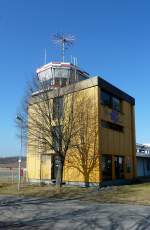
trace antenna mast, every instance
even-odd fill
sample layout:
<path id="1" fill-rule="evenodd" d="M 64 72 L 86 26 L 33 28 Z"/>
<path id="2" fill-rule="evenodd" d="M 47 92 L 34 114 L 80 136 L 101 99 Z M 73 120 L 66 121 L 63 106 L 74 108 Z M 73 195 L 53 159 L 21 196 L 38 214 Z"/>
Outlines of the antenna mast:
<path id="1" fill-rule="evenodd" d="M 45 47 L 44 58 L 44 64 L 48 63 L 47 62 L 47 51 Z"/>
<path id="2" fill-rule="evenodd" d="M 53 35 L 53 39 L 52 39 L 54 44 L 59 45 L 61 48 L 61 50 L 62 62 L 66 61 L 65 60 L 65 50 L 69 48 L 71 46 L 72 46 L 75 39 L 76 38 L 72 35 L 66 35 L 62 33 L 60 34 L 61 33 L 57 33 Z"/>

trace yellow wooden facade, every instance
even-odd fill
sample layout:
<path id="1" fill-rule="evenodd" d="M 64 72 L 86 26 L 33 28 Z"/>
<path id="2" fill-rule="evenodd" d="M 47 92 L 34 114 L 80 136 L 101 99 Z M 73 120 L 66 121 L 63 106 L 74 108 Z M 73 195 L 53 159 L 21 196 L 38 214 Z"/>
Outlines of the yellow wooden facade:
<path id="1" fill-rule="evenodd" d="M 94 165 L 90 173 L 88 181 L 85 181 L 84 175 L 83 175 L 78 167 L 79 163 L 78 152 L 74 149 L 69 149 L 67 154 L 65 163 L 64 168 L 63 179 L 66 183 L 70 183 L 75 184 L 88 182 L 92 184 L 97 184 L 101 183 L 104 179 L 102 169 L 103 165 L 102 163 L 102 159 L 105 155 L 109 155 L 111 158 L 112 169 L 111 167 L 112 180 L 117 179 L 116 175 L 115 166 L 115 158 L 119 156 L 123 157 L 124 164 L 123 165 L 123 179 L 132 179 L 136 177 L 136 161 L 135 138 L 135 126 L 134 107 L 134 103 L 129 101 L 128 97 L 121 95 L 121 112 L 117 112 L 118 120 L 114 123 L 123 127 L 123 132 L 119 132 L 115 130 L 107 128 L 102 127 L 101 122 L 104 121 L 113 123 L 111 117 L 112 109 L 108 106 L 101 104 L 101 90 L 105 89 L 105 84 L 104 86 L 99 83 L 99 77 L 94 78 L 77 83 L 76 94 L 76 98 L 79 97 L 80 99 L 86 95 L 90 96 L 93 101 L 95 116 L 97 127 L 96 126 L 97 132 L 96 153 L 98 156 Z M 50 182 L 53 178 L 52 170 L 53 164 L 53 154 L 47 153 L 39 153 L 38 148 L 28 145 L 27 158 L 27 164 L 28 180 L 32 182 L 45 181 Z M 89 159 L 92 158 L 93 151 L 92 146 L 89 154 Z M 92 133 L 90 133 L 91 137 L 91 145 L 92 145 Z M 113 90 L 113 86 L 111 92 L 111 94 Z M 93 109 L 91 108 L 91 114 Z M 116 92 L 113 93 L 116 95 Z M 69 164 L 72 162 L 72 165 Z"/>

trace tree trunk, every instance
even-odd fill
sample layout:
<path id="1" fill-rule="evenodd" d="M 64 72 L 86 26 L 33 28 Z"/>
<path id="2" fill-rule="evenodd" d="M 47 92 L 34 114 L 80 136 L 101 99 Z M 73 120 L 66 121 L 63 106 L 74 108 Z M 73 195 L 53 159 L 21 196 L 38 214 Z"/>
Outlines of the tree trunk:
<path id="1" fill-rule="evenodd" d="M 84 181 L 85 187 L 89 187 L 89 176 L 90 175 L 86 174 L 84 176 Z"/>
<path id="2" fill-rule="evenodd" d="M 58 167 L 56 179 L 56 186 L 61 187 L 62 183 L 63 173 L 64 159 L 62 156 L 59 156 L 58 159 Z"/>

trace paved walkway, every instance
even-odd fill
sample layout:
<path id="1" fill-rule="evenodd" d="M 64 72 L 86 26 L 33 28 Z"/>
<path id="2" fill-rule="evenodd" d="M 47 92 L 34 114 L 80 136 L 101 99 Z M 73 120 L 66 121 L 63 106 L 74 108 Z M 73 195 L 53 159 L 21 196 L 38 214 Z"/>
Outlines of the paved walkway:
<path id="1" fill-rule="evenodd" d="M 146 206 L 133 205 L 113 204 L 101 204 L 85 202 L 77 200 L 58 200 L 35 198 L 20 198 L 9 196 L 0 196 L 0 229 L 27 229 L 31 229 L 70 230 L 86 230 L 90 229 L 94 230 L 98 229 L 113 230 L 125 230 L 127 229 L 146 230 L 150 229 L 150 207 Z"/>

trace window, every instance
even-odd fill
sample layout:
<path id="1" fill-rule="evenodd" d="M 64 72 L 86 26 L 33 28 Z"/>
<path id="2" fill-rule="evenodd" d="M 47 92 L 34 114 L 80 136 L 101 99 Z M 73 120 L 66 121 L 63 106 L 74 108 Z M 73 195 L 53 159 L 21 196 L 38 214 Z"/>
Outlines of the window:
<path id="1" fill-rule="evenodd" d="M 65 78 L 55 78 L 55 84 L 56 88 L 58 85 L 59 87 L 62 86 L 60 87 L 66 86 L 67 82 L 67 79 Z"/>
<path id="2" fill-rule="evenodd" d="M 55 150 L 56 148 L 58 150 L 59 149 L 62 142 L 62 126 L 54 126 L 52 130 L 52 144 Z"/>
<path id="3" fill-rule="evenodd" d="M 140 154 L 141 153 L 145 153 L 145 150 L 141 148 L 142 149 L 139 149 Z"/>
<path id="4" fill-rule="evenodd" d="M 52 69 L 54 70 L 54 78 L 66 78 L 70 77 L 70 70 L 69 69 L 61 68 L 56 68 Z"/>
<path id="5" fill-rule="evenodd" d="M 53 119 L 60 119 L 63 115 L 63 97 L 57 97 L 53 99 Z"/>
<path id="6" fill-rule="evenodd" d="M 62 79 L 58 78 L 53 79 L 55 80 L 55 86 L 60 86 L 61 84 L 61 80 Z"/>
<path id="7" fill-rule="evenodd" d="M 46 90 L 49 86 L 53 85 L 53 81 L 54 80 L 51 79 L 43 81 L 41 87 L 41 91 L 43 88 L 43 86 Z"/>
<path id="8" fill-rule="evenodd" d="M 102 155 L 102 168 L 103 180 L 111 180 L 112 178 L 112 156 L 108 155 Z"/>
<path id="9" fill-rule="evenodd" d="M 110 94 L 106 93 L 108 92 L 101 91 L 101 102 L 104 106 L 105 105 L 111 106 L 111 98 Z"/>
<path id="10" fill-rule="evenodd" d="M 104 128 L 106 128 L 121 132 L 123 132 L 123 126 L 116 124 L 106 121 L 102 120 L 101 122 L 101 126 Z"/>
<path id="11" fill-rule="evenodd" d="M 150 159 L 146 159 L 147 163 L 147 171 L 150 171 Z"/>
<path id="12" fill-rule="evenodd" d="M 58 87 L 58 86 L 61 87 L 59 86 L 63 87 L 66 86 L 67 82 L 67 79 L 65 78 L 57 78 L 53 79 L 55 80 L 55 86 Z"/>
<path id="13" fill-rule="evenodd" d="M 109 93 L 102 90 L 101 93 L 101 104 L 108 106 L 114 110 L 119 111 L 121 111 L 121 100 L 118 98 L 114 96 Z"/>
<path id="14" fill-rule="evenodd" d="M 43 82 L 43 81 L 47 80 L 52 79 L 52 72 L 51 68 L 49 68 L 43 71 L 40 71 L 38 74 L 39 80 Z"/>
<path id="15" fill-rule="evenodd" d="M 66 86 L 67 82 L 67 79 L 66 78 L 62 78 L 61 81 L 61 85 L 62 87 Z"/>
<path id="16" fill-rule="evenodd" d="M 116 179 L 123 179 L 124 177 L 124 157 L 122 156 L 115 156 L 115 175 Z"/>
<path id="17" fill-rule="evenodd" d="M 120 111 L 121 111 L 121 104 L 120 99 L 116 98 L 117 97 L 112 97 L 112 106 L 113 110 Z"/>

